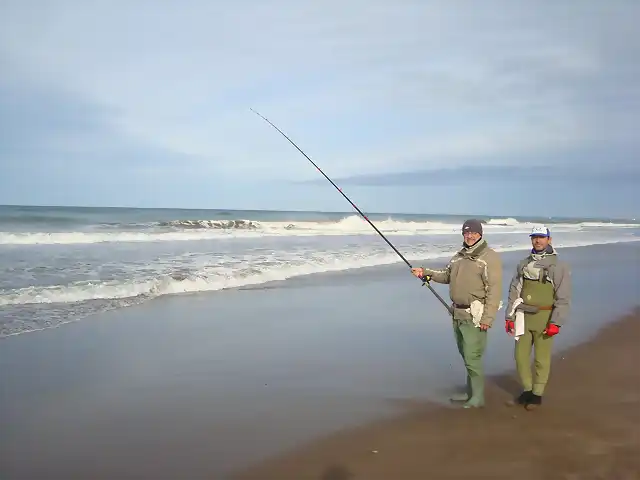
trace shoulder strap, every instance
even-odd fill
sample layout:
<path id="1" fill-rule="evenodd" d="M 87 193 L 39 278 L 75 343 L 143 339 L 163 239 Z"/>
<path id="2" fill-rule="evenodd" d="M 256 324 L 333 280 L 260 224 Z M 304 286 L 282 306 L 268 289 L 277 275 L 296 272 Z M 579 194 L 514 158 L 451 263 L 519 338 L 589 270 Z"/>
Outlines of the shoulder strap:
<path id="1" fill-rule="evenodd" d="M 541 275 L 541 281 L 546 284 L 549 280 L 552 284 L 553 282 L 553 275 L 556 265 L 557 259 L 554 257 L 548 267 L 543 267 L 542 271 L 543 275 Z"/>
<path id="2" fill-rule="evenodd" d="M 523 271 L 526 266 L 530 261 L 531 260 L 530 256 L 527 256 L 527 257 L 519 262 L 517 266 L 517 271 L 518 275 L 522 277 L 523 275 Z"/>

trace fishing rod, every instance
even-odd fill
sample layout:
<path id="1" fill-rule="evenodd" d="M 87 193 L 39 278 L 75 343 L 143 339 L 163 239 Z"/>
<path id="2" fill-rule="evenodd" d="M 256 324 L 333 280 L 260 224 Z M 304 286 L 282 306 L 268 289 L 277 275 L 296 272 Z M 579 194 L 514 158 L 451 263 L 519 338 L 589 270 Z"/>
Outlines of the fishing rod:
<path id="1" fill-rule="evenodd" d="M 371 226 L 385 241 L 394 251 L 407 265 L 411 269 L 413 268 L 411 264 L 386 237 L 368 218 L 348 196 L 323 172 L 321 168 L 280 129 L 269 120 L 251 107 L 251 111 L 252 111 L 275 129 L 283 136 L 320 172 L 338 191 L 352 206 Z M 429 289 L 444 306 L 452 316 L 453 314 L 452 309 L 438 293 L 433 288 L 429 282 L 425 277 L 422 276 L 423 286 L 426 285 Z"/>

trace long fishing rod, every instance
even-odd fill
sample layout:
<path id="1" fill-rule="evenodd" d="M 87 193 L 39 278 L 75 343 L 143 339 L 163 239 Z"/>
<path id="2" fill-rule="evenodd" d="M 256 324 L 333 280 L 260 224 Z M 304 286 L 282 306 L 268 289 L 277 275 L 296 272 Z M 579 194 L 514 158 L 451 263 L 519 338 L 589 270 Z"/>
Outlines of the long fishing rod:
<path id="1" fill-rule="evenodd" d="M 250 109 L 252 111 L 275 129 L 291 143 L 316 169 L 324 176 L 353 207 L 371 226 L 386 242 L 407 265 L 410 269 L 413 268 L 411 264 L 384 235 L 368 218 L 349 198 L 322 170 L 305 152 L 301 149 L 280 129 L 265 117 L 252 108 Z M 427 279 L 422 276 L 423 285 L 426 285 L 429 289 L 444 306 L 452 316 L 453 314 L 452 309 L 438 293 L 433 288 Z"/>

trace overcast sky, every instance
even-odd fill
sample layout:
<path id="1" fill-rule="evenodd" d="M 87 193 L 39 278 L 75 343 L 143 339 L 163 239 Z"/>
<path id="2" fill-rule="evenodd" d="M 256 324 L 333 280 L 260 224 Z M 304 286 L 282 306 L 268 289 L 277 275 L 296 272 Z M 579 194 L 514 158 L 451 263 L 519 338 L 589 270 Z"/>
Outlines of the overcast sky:
<path id="1" fill-rule="evenodd" d="M 220 2 L 213 0 L 151 1 L 116 0 L 2 0 L 0 12 L 0 203 L 167 207 L 350 210 L 350 206 L 284 138 L 249 110 L 254 108 L 275 123 L 327 172 L 364 211 L 636 217 L 640 202 L 634 191 L 640 180 L 638 124 L 640 120 L 640 2 L 588 0 L 518 2 L 509 0 L 463 1 L 391 0 L 325 0 L 314 3 L 289 0 Z"/>

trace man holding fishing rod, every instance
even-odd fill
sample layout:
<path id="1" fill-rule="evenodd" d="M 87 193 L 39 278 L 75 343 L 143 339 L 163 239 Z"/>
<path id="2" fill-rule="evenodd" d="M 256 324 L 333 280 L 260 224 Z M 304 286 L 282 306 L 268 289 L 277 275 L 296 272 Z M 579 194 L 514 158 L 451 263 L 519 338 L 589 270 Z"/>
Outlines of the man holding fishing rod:
<path id="1" fill-rule="evenodd" d="M 488 330 L 492 325 L 501 305 L 502 281 L 502 263 L 499 254 L 489 247 L 483 236 L 482 222 L 475 219 L 469 219 L 462 225 L 463 246 L 443 269 L 411 268 L 412 273 L 426 282 L 433 281 L 437 283 L 449 284 L 449 294 L 453 303 L 452 307 L 453 329 L 458 350 L 464 362 L 467 372 L 467 385 L 466 392 L 452 396 L 451 401 L 464 402 L 464 408 L 484 407 L 484 384 L 483 357 L 486 347 Z"/>
<path id="2" fill-rule="evenodd" d="M 421 279 L 428 288 L 453 317 L 455 336 L 459 351 L 464 360 L 467 371 L 467 392 L 463 395 L 451 399 L 465 402 L 465 408 L 480 407 L 484 405 L 484 380 L 482 360 L 486 344 L 487 329 L 491 327 L 501 303 L 502 275 L 501 261 L 497 253 L 489 247 L 482 237 L 482 223 L 474 219 L 467 220 L 463 225 L 462 232 L 464 239 L 463 247 L 442 270 L 414 268 L 411 264 L 358 207 L 322 170 L 298 145 L 273 123 L 255 110 L 250 109 L 270 125 L 292 144 L 371 226 L 405 263 L 411 270 L 414 275 Z M 453 305 L 449 306 L 430 284 L 430 280 L 450 285 L 450 295 Z"/>

